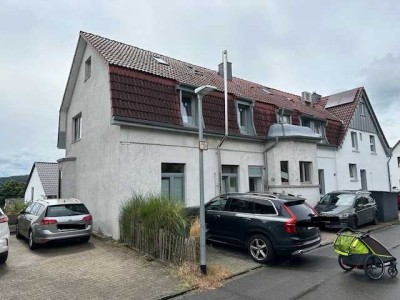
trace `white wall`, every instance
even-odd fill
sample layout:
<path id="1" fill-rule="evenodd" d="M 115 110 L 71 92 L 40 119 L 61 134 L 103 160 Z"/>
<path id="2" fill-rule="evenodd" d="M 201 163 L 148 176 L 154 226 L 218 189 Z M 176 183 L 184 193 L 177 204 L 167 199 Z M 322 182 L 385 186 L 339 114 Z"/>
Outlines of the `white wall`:
<path id="1" fill-rule="evenodd" d="M 108 65 L 104 60 L 91 46 L 87 46 L 82 61 L 67 116 L 66 157 L 76 157 L 76 161 L 59 164 L 62 168 L 67 165 L 75 165 L 69 170 L 62 170 L 65 175 L 75 168 L 74 176 L 75 184 L 62 184 L 64 195 L 76 197 L 85 203 L 93 216 L 94 224 L 94 229 L 118 237 L 118 208 L 119 194 L 117 182 L 118 174 L 118 159 L 116 155 L 119 139 L 119 126 L 110 126 L 111 112 Z M 78 114 L 82 113 L 82 139 L 76 142 L 72 142 L 72 118 Z M 91 77 L 84 82 L 84 66 L 86 59 L 91 55 Z M 75 190 L 68 192 L 67 188 Z"/>
<path id="2" fill-rule="evenodd" d="M 391 178 L 391 186 L 392 188 L 395 187 L 398 189 L 400 189 L 400 168 L 398 163 L 398 159 L 400 156 L 400 144 L 396 146 L 398 147 L 393 148 L 392 153 L 392 157 L 389 163 Z"/>
<path id="3" fill-rule="evenodd" d="M 316 204 L 319 199 L 318 169 L 317 154 L 317 148 L 316 143 L 312 143 L 296 141 L 280 141 L 277 145 L 269 151 L 267 156 L 268 172 L 268 184 L 271 191 L 278 192 L 288 193 L 301 196 L 307 199 L 307 202 L 313 205 Z M 311 182 L 305 183 L 300 182 L 300 169 L 299 165 L 300 161 L 312 162 Z M 280 161 L 288 161 L 289 169 L 289 184 L 281 184 L 281 178 Z"/>
<path id="4" fill-rule="evenodd" d="M 33 171 L 29 181 L 27 185 L 27 189 L 26 189 L 24 198 L 26 203 L 32 200 L 46 199 L 44 198 L 46 198 L 44 190 L 37 171 L 36 166 Z M 33 197 L 32 196 L 32 187 L 34 188 Z"/>
<path id="5" fill-rule="evenodd" d="M 336 163 L 337 163 L 336 158 L 337 151 L 336 148 L 330 148 L 324 147 L 319 146 L 317 151 L 318 161 L 318 169 L 324 170 L 325 194 L 338 189 L 338 179 Z"/>
<path id="6" fill-rule="evenodd" d="M 387 162 L 388 158 L 385 153 L 383 148 L 377 135 L 370 133 L 352 129 L 349 129 L 344 140 L 342 147 L 338 150 L 336 155 L 337 163 L 337 171 L 338 189 L 345 189 L 356 190 L 361 189 L 360 169 L 365 169 L 367 176 L 367 186 L 368 190 L 372 190 L 389 191 L 389 182 L 387 166 Z M 357 180 L 351 180 L 349 172 L 349 163 L 357 164 Z M 357 132 L 358 144 L 358 151 L 354 151 L 352 148 L 351 137 L 351 132 Z M 370 142 L 369 138 L 370 134 L 375 136 L 376 149 L 376 153 L 371 153 L 370 148 Z M 362 140 L 360 140 L 360 132 L 362 136 Z"/>

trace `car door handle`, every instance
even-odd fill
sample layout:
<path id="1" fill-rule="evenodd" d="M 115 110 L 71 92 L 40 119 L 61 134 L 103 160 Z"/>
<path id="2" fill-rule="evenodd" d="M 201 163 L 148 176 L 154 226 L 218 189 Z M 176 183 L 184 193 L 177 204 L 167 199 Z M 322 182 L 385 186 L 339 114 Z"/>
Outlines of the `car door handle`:
<path id="1" fill-rule="evenodd" d="M 218 214 L 219 215 L 213 215 L 214 217 L 219 218 L 222 216 Z"/>
<path id="2" fill-rule="evenodd" d="M 245 221 L 251 221 L 251 218 L 245 217 L 247 218 L 241 218 Z"/>

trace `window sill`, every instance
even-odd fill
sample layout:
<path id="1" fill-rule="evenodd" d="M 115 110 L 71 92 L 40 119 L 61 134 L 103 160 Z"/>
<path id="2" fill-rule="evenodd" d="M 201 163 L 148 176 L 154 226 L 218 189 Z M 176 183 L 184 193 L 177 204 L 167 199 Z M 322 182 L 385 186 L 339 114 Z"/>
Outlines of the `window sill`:
<path id="1" fill-rule="evenodd" d="M 354 150 L 353 148 L 352 152 L 356 153 L 360 153 L 360 151 L 358 150 Z"/>
<path id="2" fill-rule="evenodd" d="M 309 181 L 308 181 L 304 182 L 299 182 L 303 185 L 309 185 L 313 183 Z"/>
<path id="3" fill-rule="evenodd" d="M 358 182 L 358 179 L 351 179 L 350 182 Z"/>
<path id="4" fill-rule="evenodd" d="M 75 140 L 70 144 L 73 144 L 78 142 L 82 139 L 80 137 L 79 139 Z"/>
<path id="5" fill-rule="evenodd" d="M 375 152 L 371 152 L 371 155 L 377 155 L 377 153 Z"/>

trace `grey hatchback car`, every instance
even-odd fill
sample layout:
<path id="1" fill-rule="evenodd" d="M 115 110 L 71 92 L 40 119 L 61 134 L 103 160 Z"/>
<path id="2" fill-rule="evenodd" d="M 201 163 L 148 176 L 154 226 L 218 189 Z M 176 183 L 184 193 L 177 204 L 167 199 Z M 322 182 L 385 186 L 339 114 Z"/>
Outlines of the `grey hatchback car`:
<path id="1" fill-rule="evenodd" d="M 92 231 L 92 217 L 85 205 L 76 199 L 46 199 L 32 202 L 25 210 L 21 211 L 17 219 L 16 230 L 16 238 L 26 237 L 29 242 L 29 248 L 33 250 L 40 244 L 46 243 L 50 241 L 69 239 L 79 239 L 85 241 L 89 241 Z"/>

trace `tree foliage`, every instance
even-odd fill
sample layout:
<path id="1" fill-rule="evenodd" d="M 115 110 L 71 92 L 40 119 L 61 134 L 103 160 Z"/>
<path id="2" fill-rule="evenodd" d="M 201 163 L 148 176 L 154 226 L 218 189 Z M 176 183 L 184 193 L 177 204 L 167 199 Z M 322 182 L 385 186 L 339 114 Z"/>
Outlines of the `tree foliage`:
<path id="1" fill-rule="evenodd" d="M 12 198 L 22 198 L 24 197 L 25 185 L 24 183 L 13 180 L 10 180 L 0 185 L 0 205 L 3 206 L 4 204 L 5 199 Z"/>

